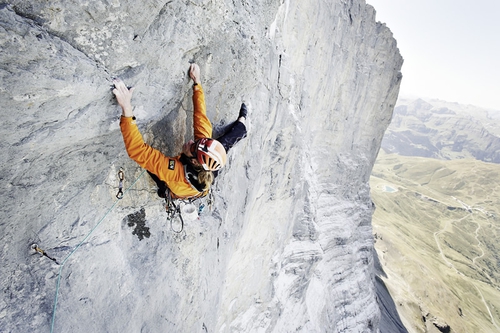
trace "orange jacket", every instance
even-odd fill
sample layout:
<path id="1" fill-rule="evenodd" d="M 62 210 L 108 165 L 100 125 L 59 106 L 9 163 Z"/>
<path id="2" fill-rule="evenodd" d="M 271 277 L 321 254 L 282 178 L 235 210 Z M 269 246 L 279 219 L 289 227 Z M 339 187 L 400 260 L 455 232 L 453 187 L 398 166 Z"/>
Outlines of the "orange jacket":
<path id="1" fill-rule="evenodd" d="M 184 167 L 180 160 L 181 155 L 174 157 L 169 157 L 145 143 L 140 132 L 136 124 L 135 117 L 122 117 L 120 121 L 120 126 L 126 148 L 128 155 L 142 167 L 154 174 L 161 180 L 165 182 L 174 196 L 178 198 L 186 198 L 198 196 L 202 194 L 192 186 L 186 178 Z M 193 86 L 193 103 L 194 107 L 193 118 L 194 136 L 195 140 L 203 138 L 210 138 L 212 135 L 212 126 L 206 114 L 206 108 L 204 94 L 202 87 L 200 84 Z"/>

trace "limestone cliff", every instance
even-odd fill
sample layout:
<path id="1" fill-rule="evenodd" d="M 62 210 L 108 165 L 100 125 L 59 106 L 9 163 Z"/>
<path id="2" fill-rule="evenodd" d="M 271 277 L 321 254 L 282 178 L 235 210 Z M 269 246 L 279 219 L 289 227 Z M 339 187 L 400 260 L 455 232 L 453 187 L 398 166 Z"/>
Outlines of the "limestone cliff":
<path id="1" fill-rule="evenodd" d="M 2 180 L 1 267 L 0 332 L 48 331 L 65 332 L 362 332 L 378 330 L 380 316 L 375 297 L 369 176 L 398 93 L 402 60 L 389 29 L 375 21 L 375 11 L 362 0 L 336 0 L 313 3 L 301 1 L 158 0 L 62 1 L 40 2 L 11 0 L 0 6 L 2 137 Z M 167 223 L 162 200 L 156 194 L 155 184 L 126 154 L 118 127 L 119 110 L 110 93 L 111 79 L 117 76 L 136 88 L 133 101 L 139 125 L 147 141 L 168 154 L 177 154 L 183 141 L 191 137 L 191 91 L 187 71 L 190 60 L 200 64 L 209 115 L 218 133 L 235 118 L 242 100 L 249 106 L 249 135 L 230 152 L 228 166 L 216 180 L 214 211 L 205 211 L 198 220 L 186 223 L 183 233 L 175 234 Z M 125 169 L 125 188 L 136 182 L 117 204 L 118 168 Z M 60 262 L 67 258 L 63 268 L 30 248 L 35 243 Z M 57 309 L 53 315 L 57 284 Z"/>

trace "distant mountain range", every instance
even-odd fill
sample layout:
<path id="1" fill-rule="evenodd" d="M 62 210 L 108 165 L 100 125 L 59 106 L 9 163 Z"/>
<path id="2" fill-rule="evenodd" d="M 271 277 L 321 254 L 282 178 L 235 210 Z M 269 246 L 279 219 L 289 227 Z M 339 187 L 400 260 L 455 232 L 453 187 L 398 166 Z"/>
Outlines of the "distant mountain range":
<path id="1" fill-rule="evenodd" d="M 500 163 L 500 128 L 498 120 L 500 112 L 489 111 L 480 108 L 435 100 L 428 102 L 421 99 L 411 100 L 400 100 L 394 111 L 392 122 L 387 130 L 382 143 L 382 149 L 388 153 L 396 153 L 400 155 L 425 157 L 448 160 L 455 159 L 472 158 L 487 162 Z"/>

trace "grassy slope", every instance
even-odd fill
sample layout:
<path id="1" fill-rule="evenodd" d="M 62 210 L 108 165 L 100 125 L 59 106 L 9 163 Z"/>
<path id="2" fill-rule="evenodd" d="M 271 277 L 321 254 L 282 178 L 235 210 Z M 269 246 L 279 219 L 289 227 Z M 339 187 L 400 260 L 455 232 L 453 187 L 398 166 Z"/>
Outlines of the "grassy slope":
<path id="1" fill-rule="evenodd" d="M 500 332 L 500 199 L 500 165 L 471 160 L 446 161 L 386 154 L 381 151 L 371 177 L 372 196 L 377 208 L 373 217 L 373 225 L 376 236 L 376 249 L 387 277 L 385 281 L 393 297 L 404 324 L 410 332 L 437 332 L 434 324 L 448 324 L 453 332 Z M 387 192 L 386 186 L 397 189 L 394 193 Z"/>

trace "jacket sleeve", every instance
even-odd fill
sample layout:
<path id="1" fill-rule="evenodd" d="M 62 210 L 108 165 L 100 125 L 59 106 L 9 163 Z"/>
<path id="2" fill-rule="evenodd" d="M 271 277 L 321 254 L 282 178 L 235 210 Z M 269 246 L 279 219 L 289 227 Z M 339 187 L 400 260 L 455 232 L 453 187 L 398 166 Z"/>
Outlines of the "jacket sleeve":
<path id="1" fill-rule="evenodd" d="M 159 151 L 153 148 L 145 143 L 141 134 L 139 131 L 135 121 L 135 117 L 121 117 L 120 126 L 126 148 L 128 155 L 142 167 L 156 175 L 160 176 L 165 174 L 169 164 L 169 157 L 166 156 Z"/>
<path id="2" fill-rule="evenodd" d="M 212 127 L 211 123 L 206 114 L 206 107 L 204 93 L 203 89 L 199 83 L 193 87 L 193 104 L 194 108 L 193 117 L 194 136 L 195 140 L 203 138 L 212 138 Z"/>

